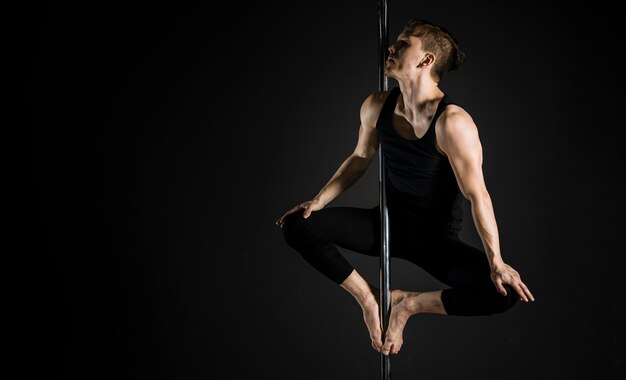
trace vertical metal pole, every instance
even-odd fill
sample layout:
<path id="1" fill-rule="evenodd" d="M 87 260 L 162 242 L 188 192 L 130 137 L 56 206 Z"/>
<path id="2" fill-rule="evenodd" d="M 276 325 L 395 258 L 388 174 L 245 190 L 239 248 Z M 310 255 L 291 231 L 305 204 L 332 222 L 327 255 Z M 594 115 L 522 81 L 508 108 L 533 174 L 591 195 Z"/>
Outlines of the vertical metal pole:
<path id="1" fill-rule="evenodd" d="M 384 342 L 384 335 L 387 329 L 391 306 L 390 294 L 389 239 L 389 227 L 386 193 L 385 179 L 386 175 L 384 157 L 381 146 L 379 146 L 379 195 L 381 223 L 381 245 L 380 268 L 379 276 L 380 280 L 380 288 L 379 310 L 383 333 L 382 338 Z M 387 4 L 387 0 L 378 0 L 379 47 L 379 91 L 388 91 L 388 85 L 387 77 L 385 73 L 385 62 L 387 54 L 388 42 L 388 27 Z M 390 355 L 384 355 L 381 351 L 381 380 L 391 380 Z"/>

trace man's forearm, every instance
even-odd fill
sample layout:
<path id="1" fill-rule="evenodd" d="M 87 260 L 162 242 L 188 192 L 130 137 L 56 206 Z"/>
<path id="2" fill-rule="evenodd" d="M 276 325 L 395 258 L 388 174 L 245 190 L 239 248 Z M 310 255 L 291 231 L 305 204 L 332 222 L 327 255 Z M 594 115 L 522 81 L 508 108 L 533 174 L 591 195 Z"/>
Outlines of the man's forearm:
<path id="1" fill-rule="evenodd" d="M 489 194 L 487 193 L 480 196 L 475 196 L 470 199 L 473 219 L 478 233 L 482 242 L 491 267 L 493 268 L 503 263 L 500 251 L 499 242 L 498 230 L 492 203 Z"/>
<path id="2" fill-rule="evenodd" d="M 314 198 L 320 200 L 325 206 L 355 183 L 364 173 L 367 169 L 371 161 L 372 160 L 353 155 L 352 155 L 345 160 L 333 176 Z"/>

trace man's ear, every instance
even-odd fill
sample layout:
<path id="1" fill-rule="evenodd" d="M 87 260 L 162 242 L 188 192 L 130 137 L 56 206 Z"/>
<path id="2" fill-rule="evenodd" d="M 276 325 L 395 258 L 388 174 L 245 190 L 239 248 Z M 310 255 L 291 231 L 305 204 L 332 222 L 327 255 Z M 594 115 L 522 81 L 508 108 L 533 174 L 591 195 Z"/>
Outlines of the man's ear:
<path id="1" fill-rule="evenodd" d="M 435 59 L 434 55 L 430 53 L 426 53 L 424 57 L 421 61 L 418 67 L 424 67 L 430 65 L 431 65 L 434 63 Z"/>

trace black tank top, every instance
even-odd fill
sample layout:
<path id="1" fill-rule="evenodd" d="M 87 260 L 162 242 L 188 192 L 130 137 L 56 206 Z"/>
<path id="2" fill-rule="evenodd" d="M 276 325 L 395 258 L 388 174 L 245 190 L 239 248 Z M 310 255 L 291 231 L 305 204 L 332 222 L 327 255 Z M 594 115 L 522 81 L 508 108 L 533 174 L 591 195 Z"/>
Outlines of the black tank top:
<path id="1" fill-rule="evenodd" d="M 435 114 L 425 134 L 419 140 L 411 140 L 401 137 L 393 127 L 392 121 L 395 108 L 400 92 L 399 87 L 393 87 L 390 91 L 379 116 L 376 127 L 385 163 L 387 204 L 390 213 L 398 211 L 411 213 L 431 226 L 441 226 L 458 232 L 461 228 L 463 213 L 462 205 L 464 198 L 458 186 L 454 173 L 447 157 L 442 154 L 436 149 L 435 138 L 435 123 L 448 103 L 446 95 L 440 102 Z"/>

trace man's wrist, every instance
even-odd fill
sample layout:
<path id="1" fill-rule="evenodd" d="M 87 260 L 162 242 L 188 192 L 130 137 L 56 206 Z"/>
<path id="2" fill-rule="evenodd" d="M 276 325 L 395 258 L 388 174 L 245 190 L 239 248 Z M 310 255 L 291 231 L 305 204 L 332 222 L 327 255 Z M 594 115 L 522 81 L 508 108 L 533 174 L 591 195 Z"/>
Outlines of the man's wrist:
<path id="1" fill-rule="evenodd" d="M 322 207 L 324 207 L 328 204 L 327 203 L 323 198 L 322 200 L 322 196 L 318 196 L 320 195 L 317 196 L 313 199 L 317 201 L 320 203 L 321 203 Z"/>
<path id="2" fill-rule="evenodd" d="M 495 270 L 503 266 L 504 265 L 504 261 L 500 258 L 496 258 L 498 259 L 493 259 L 489 260 L 490 268 L 493 270 Z"/>

